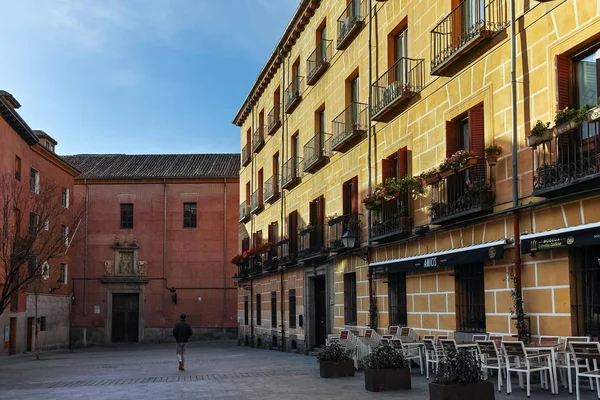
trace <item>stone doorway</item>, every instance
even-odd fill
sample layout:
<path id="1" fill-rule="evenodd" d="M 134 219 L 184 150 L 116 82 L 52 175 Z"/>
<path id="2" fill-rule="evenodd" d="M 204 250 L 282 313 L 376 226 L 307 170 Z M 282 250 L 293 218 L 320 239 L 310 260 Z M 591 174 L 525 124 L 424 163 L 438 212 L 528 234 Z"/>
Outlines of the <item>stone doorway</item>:
<path id="1" fill-rule="evenodd" d="M 138 342 L 139 338 L 139 293 L 113 293 L 112 304 L 112 342 L 116 343 L 123 342 Z"/>

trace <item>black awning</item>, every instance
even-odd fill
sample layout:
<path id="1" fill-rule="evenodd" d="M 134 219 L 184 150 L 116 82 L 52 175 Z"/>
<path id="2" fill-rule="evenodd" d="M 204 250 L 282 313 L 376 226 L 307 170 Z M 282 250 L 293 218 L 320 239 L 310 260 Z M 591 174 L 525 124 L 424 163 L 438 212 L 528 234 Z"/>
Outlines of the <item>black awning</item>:
<path id="1" fill-rule="evenodd" d="M 502 259 L 504 255 L 505 240 L 498 241 L 460 248 L 398 259 L 371 263 L 374 273 L 379 274 L 393 273 L 397 272 L 438 267 L 442 267 L 481 262 L 491 260 Z"/>
<path id="2" fill-rule="evenodd" d="M 521 240 L 521 254 L 531 254 L 542 251 L 548 251 L 556 249 L 565 249 L 575 247 L 589 246 L 596 245 L 600 245 L 600 223 L 595 223 L 559 229 L 539 233 L 522 235 Z"/>

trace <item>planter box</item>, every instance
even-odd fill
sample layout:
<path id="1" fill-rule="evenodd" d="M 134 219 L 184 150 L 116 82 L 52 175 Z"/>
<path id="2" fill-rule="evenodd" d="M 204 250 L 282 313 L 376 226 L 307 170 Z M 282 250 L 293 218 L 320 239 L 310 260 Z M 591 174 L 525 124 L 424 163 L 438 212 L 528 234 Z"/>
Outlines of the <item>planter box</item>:
<path id="1" fill-rule="evenodd" d="M 487 162 L 490 167 L 496 165 L 500 154 L 494 153 L 491 154 L 487 154 L 486 157 Z"/>
<path id="2" fill-rule="evenodd" d="M 354 360 L 344 360 L 339 362 L 327 361 L 323 361 L 319 363 L 320 369 L 320 377 L 325 378 L 333 378 L 355 376 L 354 364 Z"/>
<path id="3" fill-rule="evenodd" d="M 471 157 L 463 162 L 457 170 L 458 172 L 463 171 L 476 165 L 477 165 L 478 159 L 477 157 Z"/>
<path id="4" fill-rule="evenodd" d="M 425 181 L 427 185 L 432 185 L 438 183 L 441 179 L 440 174 L 438 173 L 436 173 L 430 177 L 426 178 Z"/>
<path id="5" fill-rule="evenodd" d="M 454 174 L 455 172 L 455 170 L 453 169 L 447 169 L 449 170 L 440 171 L 440 177 L 443 178 L 441 179 L 446 178 Z"/>
<path id="6" fill-rule="evenodd" d="M 542 135 L 538 136 L 536 136 L 530 135 L 526 137 L 527 142 L 529 147 L 534 148 L 543 143 L 544 143 L 548 142 L 552 140 L 552 136 L 553 130 L 551 129 L 546 129 Z"/>
<path id="7" fill-rule="evenodd" d="M 484 381 L 465 385 L 459 384 L 444 385 L 435 383 L 429 383 L 429 400 L 463 400 L 467 399 L 488 400 L 495 400 L 494 384 L 490 381 Z"/>
<path id="8" fill-rule="evenodd" d="M 376 392 L 394 390 L 411 389 L 411 377 L 409 368 L 401 368 L 399 369 L 366 369 L 364 374 L 365 378 L 365 389 L 369 391 Z"/>
<path id="9" fill-rule="evenodd" d="M 567 133 L 573 130 L 578 128 L 581 124 L 577 122 L 573 121 L 557 126 L 554 129 L 554 134 L 557 136 Z"/>
<path id="10" fill-rule="evenodd" d="M 600 120 L 600 106 L 596 106 L 588 111 L 587 116 L 589 122 Z"/>

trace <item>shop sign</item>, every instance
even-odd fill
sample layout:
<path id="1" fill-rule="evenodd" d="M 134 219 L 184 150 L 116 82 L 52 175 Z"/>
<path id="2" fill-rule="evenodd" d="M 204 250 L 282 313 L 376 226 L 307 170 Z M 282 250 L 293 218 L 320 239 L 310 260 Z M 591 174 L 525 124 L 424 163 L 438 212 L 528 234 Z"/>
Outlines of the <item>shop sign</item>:
<path id="1" fill-rule="evenodd" d="M 600 245 L 600 231 L 596 228 L 592 229 L 567 232 L 566 233 L 557 235 L 541 236 L 529 239 L 523 239 L 521 242 L 521 250 L 522 254 L 529 254 L 542 251 L 547 251 L 557 249 L 563 249 L 573 247 L 580 247 L 585 246 Z"/>

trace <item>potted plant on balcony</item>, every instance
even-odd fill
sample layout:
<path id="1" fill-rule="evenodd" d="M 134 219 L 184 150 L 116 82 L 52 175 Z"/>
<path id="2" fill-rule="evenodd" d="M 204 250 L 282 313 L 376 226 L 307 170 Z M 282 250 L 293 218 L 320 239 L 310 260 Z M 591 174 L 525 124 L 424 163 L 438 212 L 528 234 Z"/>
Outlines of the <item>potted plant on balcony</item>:
<path id="1" fill-rule="evenodd" d="M 557 136 L 567 133 L 579 127 L 583 121 L 587 120 L 587 113 L 592 108 L 588 105 L 586 105 L 580 109 L 567 107 L 564 109 L 558 111 L 555 117 L 555 123 L 554 134 Z"/>
<path id="2" fill-rule="evenodd" d="M 344 219 L 344 216 L 340 216 L 336 213 L 333 214 L 326 217 L 327 223 L 330 226 L 332 226 L 340 222 Z"/>
<path id="3" fill-rule="evenodd" d="M 551 141 L 552 137 L 552 131 L 553 130 L 549 129 L 550 124 L 549 122 L 545 123 L 539 120 L 538 120 L 526 138 L 529 147 L 533 149 L 537 148 L 538 145 Z"/>
<path id="4" fill-rule="evenodd" d="M 448 205 L 444 202 L 438 201 L 431 201 L 431 203 L 428 209 L 428 214 L 431 219 L 434 220 L 442 217 L 446 210 L 447 206 Z"/>
<path id="5" fill-rule="evenodd" d="M 454 174 L 456 166 L 455 161 L 453 156 L 452 156 L 445 158 L 443 162 L 439 165 L 438 169 L 440 174 L 440 178 L 444 179 Z"/>
<path id="6" fill-rule="evenodd" d="M 374 392 L 404 389 L 411 389 L 411 377 L 407 362 L 402 353 L 389 343 L 383 343 L 378 346 L 367 356 L 362 359 L 361 363 L 365 370 L 365 389 Z"/>
<path id="7" fill-rule="evenodd" d="M 409 176 L 407 175 L 396 182 L 396 187 L 400 193 L 405 193 L 413 197 L 424 194 L 423 179 L 419 176 Z"/>
<path id="8" fill-rule="evenodd" d="M 495 166 L 497 163 L 498 158 L 502 153 L 503 148 L 495 143 L 485 148 L 484 153 L 485 151 L 486 159 L 487 161 L 489 166 Z"/>
<path id="9" fill-rule="evenodd" d="M 238 254 L 231 259 L 231 263 L 238 266 L 245 262 L 245 258 L 240 254 Z"/>
<path id="10" fill-rule="evenodd" d="M 460 150 L 453 154 L 453 156 L 455 167 L 458 172 L 465 170 L 472 167 L 476 165 L 478 161 L 478 157 L 473 152 L 466 150 Z"/>
<path id="11" fill-rule="evenodd" d="M 314 227 L 310 224 L 306 224 L 308 225 L 299 226 L 297 229 L 300 236 L 303 236 L 311 232 L 312 232 Z"/>
<path id="12" fill-rule="evenodd" d="M 429 396 L 430 400 L 447 400 L 464 399 L 495 400 L 494 386 L 492 382 L 484 380 L 480 362 L 467 349 L 461 349 L 450 353 L 444 358 L 439 361 L 434 382 L 429 383 Z"/>
<path id="13" fill-rule="evenodd" d="M 467 204 L 472 206 L 476 205 L 487 206 L 493 205 L 495 201 L 496 197 L 495 193 L 492 189 L 491 185 L 485 182 L 476 182 L 474 183 L 468 179 L 465 184 L 466 184 L 466 188 L 464 198 Z"/>
<path id="14" fill-rule="evenodd" d="M 322 350 L 317 353 L 317 362 L 319 363 L 320 377 L 325 378 L 331 378 L 355 376 L 354 361 L 352 358 L 352 351 L 337 341 L 333 341 L 328 344 Z"/>
<path id="15" fill-rule="evenodd" d="M 433 185 L 438 183 L 441 179 L 440 173 L 436 167 L 435 167 L 421 173 L 420 176 L 421 180 L 425 182 L 428 185 Z"/>

